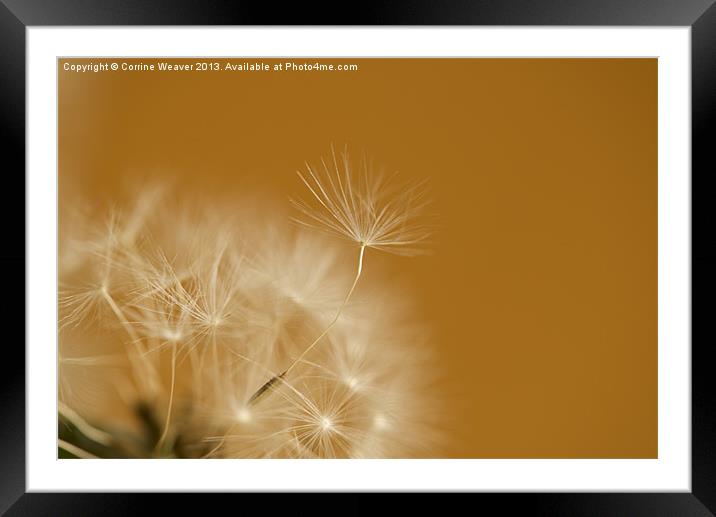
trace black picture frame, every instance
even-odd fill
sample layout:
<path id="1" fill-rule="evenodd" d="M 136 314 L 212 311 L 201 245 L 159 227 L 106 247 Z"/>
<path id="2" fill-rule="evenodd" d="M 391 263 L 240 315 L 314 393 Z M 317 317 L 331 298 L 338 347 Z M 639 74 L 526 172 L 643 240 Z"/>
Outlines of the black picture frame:
<path id="1" fill-rule="evenodd" d="M 0 0 L 0 104 L 4 185 L 8 196 L 0 206 L 5 237 L 0 259 L 8 278 L 4 279 L 9 292 L 25 292 L 21 272 L 25 264 L 25 227 L 19 223 L 17 203 L 24 206 L 25 134 L 25 29 L 29 26 L 144 25 L 414 25 L 691 26 L 692 76 L 692 485 L 691 493 L 473 494 L 478 500 L 468 504 L 476 510 L 486 503 L 499 505 L 500 513 L 525 512 L 529 515 L 679 515 L 716 515 L 716 401 L 716 378 L 711 373 L 708 332 L 709 310 L 706 296 L 715 289 L 716 240 L 707 234 L 715 216 L 706 180 L 716 169 L 716 157 L 709 131 L 716 120 L 716 7 L 712 0 L 444 0 L 387 1 L 356 5 L 348 17 L 329 7 L 300 4 L 276 6 L 268 2 L 177 0 Z M 185 495 L 153 496 L 142 494 L 53 494 L 25 493 L 25 353 L 15 340 L 7 339 L 3 346 L 0 398 L 0 511 L 12 515 L 127 515 L 146 507 L 148 498 L 162 497 L 161 506 L 166 513 L 176 507 L 189 511 L 196 500 Z M 338 507 L 322 498 L 320 506 L 311 505 L 311 511 L 372 512 L 371 496 L 352 495 Z M 20 328 L 25 306 L 11 293 L 0 298 L 0 311 L 8 329 Z M 214 494 L 221 499 L 210 504 L 233 503 L 227 498 L 248 497 L 239 494 Z M 283 499 L 272 498 L 271 513 L 283 510 Z"/>

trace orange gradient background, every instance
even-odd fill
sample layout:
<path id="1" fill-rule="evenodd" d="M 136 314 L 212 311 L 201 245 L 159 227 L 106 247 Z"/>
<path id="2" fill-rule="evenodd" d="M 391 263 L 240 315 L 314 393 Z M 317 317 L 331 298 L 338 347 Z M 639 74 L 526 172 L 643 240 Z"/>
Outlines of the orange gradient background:
<path id="1" fill-rule="evenodd" d="M 430 256 L 407 259 L 373 252 L 369 259 L 392 282 L 409 285 L 419 317 L 432 327 L 437 369 L 442 374 L 446 437 L 444 456 L 454 458 L 652 458 L 657 456 L 657 60 L 649 59 L 322 59 L 326 63 L 358 63 L 358 72 L 122 72 L 78 73 L 63 70 L 63 64 L 105 60 L 59 60 L 59 170 L 60 206 L 76 188 L 98 205 L 121 204 L 123 188 L 144 178 L 169 177 L 176 189 L 205 197 L 241 195 L 271 196 L 280 205 L 304 190 L 294 171 L 347 143 L 356 156 L 364 151 L 387 171 L 398 170 L 404 178 L 428 178 L 440 227 Z M 243 61 L 222 59 L 172 60 L 181 63 Z M 116 61 L 157 63 L 150 59 Z"/>

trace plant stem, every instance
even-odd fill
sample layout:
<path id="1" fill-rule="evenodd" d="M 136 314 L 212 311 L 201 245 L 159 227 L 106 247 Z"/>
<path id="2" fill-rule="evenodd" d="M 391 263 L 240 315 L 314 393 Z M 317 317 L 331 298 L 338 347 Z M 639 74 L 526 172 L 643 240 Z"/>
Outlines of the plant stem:
<path id="1" fill-rule="evenodd" d="M 70 453 L 79 458 L 86 459 L 98 459 L 98 457 L 64 440 L 58 439 L 58 447 Z"/>
<path id="2" fill-rule="evenodd" d="M 112 441 L 111 435 L 90 425 L 77 413 L 60 401 L 58 407 L 58 413 L 85 436 L 95 442 L 108 447 Z"/>
<path id="3" fill-rule="evenodd" d="M 356 274 L 352 284 L 348 292 L 332 320 L 322 332 L 306 348 L 282 373 L 273 377 L 259 388 L 249 399 L 248 405 L 252 405 L 256 403 L 267 393 L 272 386 L 282 379 L 311 351 L 330 330 L 337 322 L 344 309 L 348 303 L 355 289 L 363 269 L 363 262 L 366 246 L 365 244 L 361 244 Z"/>
<path id="4" fill-rule="evenodd" d="M 358 265 L 356 275 L 350 289 L 333 319 L 323 331 L 302 353 L 299 357 L 295 359 L 289 367 L 284 371 L 283 376 L 288 373 L 307 355 L 330 330 L 337 322 L 342 312 L 349 301 L 354 291 L 362 272 L 365 249 L 365 244 L 362 244 L 360 249 Z"/>
<path id="5" fill-rule="evenodd" d="M 136 357 L 132 355 L 128 355 L 132 364 L 135 375 L 141 384 L 145 384 L 149 392 L 153 394 L 156 392 L 156 386 L 154 382 L 146 380 L 144 375 L 138 374 L 137 370 L 145 372 L 150 379 L 156 380 L 156 372 L 147 362 L 142 360 L 142 356 L 147 352 L 142 348 L 140 338 L 134 330 L 131 324 L 127 319 L 123 312 L 109 292 L 106 286 L 101 286 L 101 292 L 103 297 L 129 336 L 135 349 Z"/>
<path id="6" fill-rule="evenodd" d="M 171 417 L 173 404 L 173 400 L 175 388 L 176 360 L 176 343 L 172 343 L 171 373 L 171 383 L 167 413 L 164 429 L 161 436 L 157 442 L 156 449 L 160 449 L 168 433 Z"/>

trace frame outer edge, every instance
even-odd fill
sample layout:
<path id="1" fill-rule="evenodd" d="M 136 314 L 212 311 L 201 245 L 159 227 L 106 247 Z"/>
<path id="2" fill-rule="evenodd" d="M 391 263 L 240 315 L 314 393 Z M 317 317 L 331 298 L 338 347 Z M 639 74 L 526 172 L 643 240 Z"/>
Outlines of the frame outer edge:
<path id="1" fill-rule="evenodd" d="M 716 378 L 713 373 L 713 363 L 709 349 L 713 346 L 712 328 L 713 314 L 710 303 L 716 284 L 716 245 L 713 238 L 713 231 L 716 218 L 714 211 L 712 180 L 716 167 L 716 157 L 713 144 L 714 124 L 716 120 L 716 3 L 712 5 L 692 26 L 692 492 L 708 508 L 716 514 L 716 406 L 714 396 L 716 392 Z M 698 282 L 693 281 L 698 273 Z"/>
<path id="2" fill-rule="evenodd" d="M 22 496 L 25 490 L 25 418 L 24 347 L 7 346 L 11 355 L 6 362 L 5 374 L 0 377 L 0 446 L 0 513 L 5 512 L 20 496 L 19 507 L 26 507 L 29 498 L 53 499 L 58 496 L 35 494 Z M 705 343 L 703 347 L 693 346 L 692 496 L 685 494 L 677 499 L 684 503 L 682 515 L 707 514 L 716 509 L 716 413 L 712 394 L 716 392 L 716 385 L 707 356 Z M 712 4 L 692 24 L 692 180 L 698 187 L 706 176 L 716 170 L 716 161 L 707 132 L 716 118 L 716 4 Z M 0 6 L 0 33 L 3 41 L 0 50 L 0 111 L 2 115 L 2 148 L 6 157 L 16 164 L 11 170 L 25 167 L 24 145 L 25 127 L 25 24 L 2 2 Z M 694 331 L 707 324 L 708 304 L 696 305 L 695 295 L 712 293 L 716 287 L 715 277 L 716 245 L 693 240 L 693 270 L 699 272 L 699 284 L 692 290 Z M 693 189 L 693 236 L 699 229 L 710 230 L 714 219 L 713 210 L 708 214 L 708 189 Z M 0 258 L 7 271 L 19 271 L 25 261 L 24 245 L 22 249 L 2 247 Z M 3 299 L 1 310 L 6 320 L 17 328 L 20 306 Z M 576 498 L 585 504 L 597 494 L 576 496 L 553 494 L 549 499 Z M 18 218 L 9 205 L 0 205 L 10 226 Z M 31 17 L 40 24 L 44 22 L 35 9 Z M 14 274 L 7 281 L 19 284 L 21 276 Z M 546 508 L 556 509 L 561 504 L 553 500 Z M 469 13 L 465 21 L 476 22 L 474 13 Z M 66 13 L 67 21 L 83 15 Z M 537 508 L 545 498 L 538 496 Z M 16 181 L 25 176 L 14 175 Z M 622 504 L 611 508 L 616 511 Z"/>
<path id="3" fill-rule="evenodd" d="M 25 294 L 20 299 L 18 293 L 24 293 L 25 249 L 25 226 L 19 222 L 18 205 L 22 206 L 24 214 L 25 192 L 24 176 L 25 164 L 25 26 L 5 5 L 0 3 L 0 34 L 2 38 L 0 49 L 0 145 L 3 159 L 2 174 L 6 196 L 0 204 L 0 218 L 3 222 L 3 245 L 0 249 L 0 267 L 6 274 L 2 276 L 8 295 L 0 297 L 0 315 L 14 339 L 5 339 L 2 345 L 2 372 L 0 376 L 0 471 L 0 513 L 4 512 L 25 490 Z"/>

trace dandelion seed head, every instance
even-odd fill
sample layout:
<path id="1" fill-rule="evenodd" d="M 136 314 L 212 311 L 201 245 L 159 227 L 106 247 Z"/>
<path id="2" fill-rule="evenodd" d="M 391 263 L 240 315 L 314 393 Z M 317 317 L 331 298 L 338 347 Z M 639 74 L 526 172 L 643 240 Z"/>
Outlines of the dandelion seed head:
<path id="1" fill-rule="evenodd" d="M 347 385 L 350 389 L 354 390 L 358 389 L 359 386 L 359 382 L 357 378 L 352 376 L 350 376 L 345 379 L 346 386 Z"/>
<path id="2" fill-rule="evenodd" d="M 304 171 L 299 171 L 298 175 L 309 192 L 308 198 L 291 200 L 301 216 L 294 219 L 299 224 L 342 236 L 360 245 L 400 255 L 414 255 L 425 251 L 425 246 L 432 232 L 425 213 L 429 204 L 424 182 L 398 184 L 395 174 L 387 179 L 373 170 L 365 157 L 357 168 L 351 161 L 346 148 L 338 157 L 333 149 L 329 160 L 321 159 L 319 167 L 307 163 Z"/>
<path id="3" fill-rule="evenodd" d="M 384 430 L 389 428 L 390 427 L 387 419 L 381 414 L 376 414 L 373 419 L 373 426 L 378 430 Z"/>
<path id="4" fill-rule="evenodd" d="M 125 211 L 115 210 L 106 224 L 98 216 L 91 220 L 98 228 L 70 233 L 71 228 L 62 229 L 77 245 L 67 268 L 60 264 L 60 385 L 62 399 L 89 418 L 113 425 L 107 404 L 82 402 L 84 386 L 104 383 L 110 392 L 122 392 L 123 413 L 134 419 L 128 428 L 140 429 L 132 409 L 138 400 L 149 404 L 170 437 L 181 436 L 183 457 L 251 458 L 313 458 L 420 457 L 433 450 L 434 404 L 428 381 L 433 368 L 420 351 L 429 346 L 401 296 L 390 296 L 393 285 L 371 289 L 371 274 L 315 352 L 301 360 L 291 374 L 277 381 L 259 405 L 246 405 L 255 390 L 284 371 L 332 317 L 355 276 L 355 261 L 333 240 L 287 224 L 282 214 L 264 210 L 259 217 L 226 217 L 232 211 L 213 204 L 208 210 L 191 212 L 165 202 L 166 196 L 137 194 L 142 199 Z M 423 204 L 417 190 L 402 199 L 382 181 L 336 156 L 326 164 L 321 184 L 346 226 L 333 217 L 331 224 L 356 243 L 401 254 L 411 254 L 426 241 L 420 219 Z M 324 210 L 320 188 L 309 182 L 319 195 L 310 211 Z M 92 343 L 80 352 L 67 348 L 72 342 Z M 104 362 L 109 355 L 119 355 L 118 367 Z M 304 214 L 311 224 L 322 222 Z"/>
<path id="5" fill-rule="evenodd" d="M 320 420 L 320 425 L 321 429 L 325 432 L 331 431 L 333 428 L 333 422 L 330 418 L 326 416 L 322 416 Z"/>
<path id="6" fill-rule="evenodd" d="M 236 416 L 237 420 L 241 423 L 246 424 L 252 421 L 252 415 L 251 410 L 245 407 L 243 407 L 237 411 Z"/>
<path id="7" fill-rule="evenodd" d="M 177 342 L 181 340 L 183 335 L 181 331 L 177 329 L 172 329 L 168 328 L 163 330 L 162 334 L 165 339 L 171 342 Z"/>

